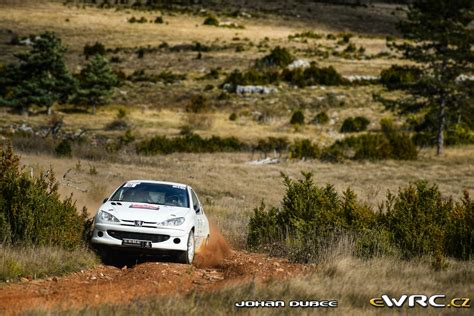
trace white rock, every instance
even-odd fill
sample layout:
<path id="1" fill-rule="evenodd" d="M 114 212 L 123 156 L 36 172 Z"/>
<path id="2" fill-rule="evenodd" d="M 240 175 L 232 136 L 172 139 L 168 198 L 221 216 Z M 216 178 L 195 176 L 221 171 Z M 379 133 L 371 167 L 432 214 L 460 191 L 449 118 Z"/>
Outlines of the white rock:
<path id="1" fill-rule="evenodd" d="M 310 67 L 310 63 L 306 60 L 300 59 L 298 59 L 294 61 L 289 65 L 288 64 L 288 69 L 291 70 L 297 69 L 300 68 L 308 68 Z"/>

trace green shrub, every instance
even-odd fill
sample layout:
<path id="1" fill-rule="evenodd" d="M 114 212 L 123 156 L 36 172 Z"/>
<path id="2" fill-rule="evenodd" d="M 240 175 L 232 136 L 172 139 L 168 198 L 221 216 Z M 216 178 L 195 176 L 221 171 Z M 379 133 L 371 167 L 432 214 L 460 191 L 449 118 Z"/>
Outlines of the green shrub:
<path id="1" fill-rule="evenodd" d="M 345 49 L 344 50 L 345 53 L 353 53 L 357 51 L 357 47 L 352 43 L 349 43 Z"/>
<path id="2" fill-rule="evenodd" d="M 235 70 L 227 76 L 223 84 L 229 84 L 234 87 L 238 85 L 265 85 L 269 84 L 278 83 L 280 75 L 278 71 L 271 69 L 265 69 L 259 70 L 252 68 L 244 72 L 238 71 L 240 70 Z"/>
<path id="3" fill-rule="evenodd" d="M 289 147 L 289 157 L 293 159 L 315 159 L 320 157 L 320 150 L 318 146 L 307 139 L 304 139 L 300 140 L 295 140 Z"/>
<path id="4" fill-rule="evenodd" d="M 393 158 L 392 147 L 389 140 L 382 134 L 367 134 L 356 137 L 357 143 L 355 147 L 355 154 L 353 159 L 358 160 L 383 160 Z"/>
<path id="5" fill-rule="evenodd" d="M 328 123 L 329 121 L 329 117 L 326 112 L 320 112 L 315 116 L 311 122 L 311 123 L 315 124 L 319 124 L 323 125 Z"/>
<path id="6" fill-rule="evenodd" d="M 353 34 L 349 33 L 341 33 L 337 35 L 342 38 L 341 41 L 343 43 L 349 43 L 351 38 L 353 37 Z"/>
<path id="7" fill-rule="evenodd" d="M 107 52 L 105 47 L 101 42 L 97 42 L 94 44 L 86 44 L 83 49 L 83 53 L 86 58 L 87 59 L 92 56 L 97 55 L 102 55 L 102 56 L 106 55 L 106 51 Z"/>
<path id="8" fill-rule="evenodd" d="M 272 151 L 276 151 L 276 152 L 280 153 L 288 148 L 289 143 L 287 138 L 281 137 L 269 137 L 266 139 L 260 139 L 257 144 L 255 148 L 258 151 L 262 152 L 266 154 Z"/>
<path id="9" fill-rule="evenodd" d="M 156 75 L 147 73 L 144 69 L 138 69 L 140 70 L 135 70 L 132 74 L 127 77 L 127 80 L 134 82 L 151 82 L 155 83 L 158 82 L 162 82 L 166 84 L 171 84 L 186 79 L 186 74 L 176 74 L 172 72 L 168 71 L 164 71 Z"/>
<path id="10" fill-rule="evenodd" d="M 274 207 L 268 208 L 263 203 L 255 209 L 249 222 L 247 243 L 250 248 L 270 251 L 274 254 L 287 256 L 291 260 L 302 262 L 317 262 L 329 248 L 334 247 L 344 238 L 348 238 L 354 243 L 348 250 L 353 254 L 363 258 L 370 258 L 380 256 L 400 256 L 406 259 L 411 259 L 423 256 L 431 257 L 439 268 L 446 255 L 469 261 L 474 253 L 474 213 L 473 204 L 467 193 L 460 202 L 454 203 L 452 198 L 443 198 L 436 185 L 430 185 L 425 181 L 419 181 L 399 189 L 397 194 L 388 193 L 386 199 L 379 208 L 379 212 L 375 213 L 370 206 L 359 201 L 354 192 L 349 189 L 339 195 L 331 184 L 321 188 L 315 184 L 310 173 L 303 173 L 303 179 L 293 181 L 283 174 L 286 191 L 279 208 Z"/>
<path id="11" fill-rule="evenodd" d="M 157 24 L 163 24 L 164 22 L 164 20 L 162 16 L 159 16 L 155 18 L 154 23 Z"/>
<path id="12" fill-rule="evenodd" d="M 470 198 L 468 192 L 464 191 L 464 197 L 460 203 L 457 203 L 451 211 L 447 223 L 447 228 L 445 244 L 446 255 L 465 260 L 471 260 L 474 253 L 474 204 Z"/>
<path id="13" fill-rule="evenodd" d="M 58 192 L 58 186 L 52 170 L 41 174 L 37 177 L 31 177 L 21 170 L 18 156 L 14 155 L 11 146 L 7 145 L 0 148 L 0 223 L 3 227 L 2 238 L 14 244 L 55 245 L 70 248 L 78 247 L 82 245 L 87 222 L 87 212 L 84 208 L 81 216 L 79 215 L 71 196 L 62 201 Z"/>
<path id="14" fill-rule="evenodd" d="M 354 137 L 350 137 L 337 141 L 328 148 L 324 149 L 321 155 L 321 159 L 326 161 L 339 162 L 345 159 L 364 160 L 382 160 L 386 159 L 407 160 L 413 160 L 417 159 L 418 151 L 415 145 L 408 135 L 394 130 L 389 132 L 366 134 Z"/>
<path id="15" fill-rule="evenodd" d="M 203 25 L 215 26 L 219 26 L 220 23 L 216 16 L 212 15 L 210 15 L 204 20 Z"/>
<path id="16" fill-rule="evenodd" d="M 323 36 L 320 34 L 316 33 L 312 31 L 304 31 L 306 32 L 297 33 L 293 35 L 289 35 L 288 38 L 290 40 L 297 39 L 295 38 L 313 39 L 321 39 Z"/>
<path id="17" fill-rule="evenodd" d="M 428 255 L 436 256 L 440 255 L 444 255 L 444 243 L 446 232 L 445 228 L 450 214 L 454 207 L 452 199 L 443 199 L 437 185 L 430 185 L 424 181 L 419 181 L 399 190 L 398 195 L 388 193 L 386 202 L 383 208 L 385 213 L 384 218 L 387 228 L 392 234 L 394 244 L 398 247 L 405 258 L 412 258 L 417 256 Z"/>
<path id="18" fill-rule="evenodd" d="M 62 157 L 71 157 L 72 155 L 72 149 L 71 144 L 69 140 L 62 140 L 55 148 L 55 152 L 57 156 Z"/>
<path id="19" fill-rule="evenodd" d="M 144 24 L 142 23 L 146 23 L 149 21 L 146 18 L 142 16 L 142 17 L 138 19 L 133 16 L 127 21 L 130 23 L 139 23 Z"/>
<path id="20" fill-rule="evenodd" d="M 349 133 L 356 132 L 365 131 L 370 123 L 368 119 L 364 117 L 359 116 L 354 118 L 352 117 L 345 119 L 341 127 L 340 132 L 343 133 Z"/>
<path id="21" fill-rule="evenodd" d="M 215 152 L 233 152 L 247 150 L 249 149 L 247 145 L 241 142 L 234 137 L 230 137 L 222 138 L 217 136 L 213 136 L 209 138 L 202 138 L 201 136 L 190 133 L 185 135 L 172 138 L 168 138 L 165 136 L 158 136 L 139 142 L 136 146 L 136 150 L 138 154 L 150 155 L 157 154 L 170 154 L 176 152 L 207 153 L 206 152 L 212 153 Z"/>
<path id="22" fill-rule="evenodd" d="M 400 89 L 406 87 L 415 83 L 420 79 L 421 75 L 421 70 L 414 66 L 404 66 L 394 65 L 389 68 L 382 70 L 380 82 L 388 88 L 391 89 Z"/>
<path id="23" fill-rule="evenodd" d="M 283 80 L 291 84 L 299 87 L 303 87 L 317 85 L 328 85 L 328 86 L 345 84 L 346 81 L 332 66 L 320 68 L 313 63 L 310 67 L 304 69 L 298 68 L 291 70 L 288 69 L 284 70 L 281 76 Z"/>
<path id="24" fill-rule="evenodd" d="M 238 117 L 236 113 L 234 112 L 229 115 L 229 120 L 232 121 L 236 121 Z"/>
<path id="25" fill-rule="evenodd" d="M 293 113 L 290 120 L 290 124 L 295 125 L 295 124 L 300 125 L 304 125 L 305 123 L 305 118 L 303 112 L 300 110 L 298 110 L 294 112 Z"/>
<path id="26" fill-rule="evenodd" d="M 193 96 L 190 102 L 186 107 L 186 111 L 188 112 L 195 113 L 203 113 L 208 111 L 209 110 L 209 106 L 207 97 L 203 95 L 200 94 L 198 95 Z"/>
<path id="27" fill-rule="evenodd" d="M 255 66 L 259 68 L 264 67 L 276 67 L 285 68 L 295 60 L 294 56 L 284 47 L 277 46 L 267 55 L 260 59 L 256 61 Z"/>
<path id="28" fill-rule="evenodd" d="M 348 190 L 343 196 L 339 195 L 333 186 L 318 187 L 314 182 L 311 173 L 303 173 L 303 179 L 293 180 L 283 175 L 286 192 L 283 198 L 281 207 L 267 209 L 264 204 L 254 210 L 254 213 L 249 222 L 248 245 L 252 248 L 263 249 L 273 244 L 277 244 L 281 246 L 287 256 L 291 255 L 291 259 L 305 262 L 317 260 L 319 252 L 327 246 L 328 242 L 336 239 L 347 229 L 355 231 L 359 230 L 358 225 L 365 227 L 374 222 L 375 214 L 366 206 L 358 202 L 355 195 Z M 371 219 L 365 223 L 367 217 Z M 364 217 L 359 217 L 362 213 Z"/>

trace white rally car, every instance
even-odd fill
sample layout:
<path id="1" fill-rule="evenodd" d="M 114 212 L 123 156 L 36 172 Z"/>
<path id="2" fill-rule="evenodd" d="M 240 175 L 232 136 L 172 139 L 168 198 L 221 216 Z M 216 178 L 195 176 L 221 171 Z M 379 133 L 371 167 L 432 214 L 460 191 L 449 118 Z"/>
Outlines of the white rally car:
<path id="1" fill-rule="evenodd" d="M 133 180 L 125 183 L 121 186 L 108 198 L 104 200 L 95 217 L 91 242 L 106 256 L 112 253 L 119 255 L 131 251 L 148 254 L 158 253 L 162 251 L 171 254 L 176 254 L 179 261 L 183 263 L 192 263 L 196 250 L 205 246 L 209 238 L 209 223 L 197 195 L 190 186 L 178 183 L 144 180 Z"/>

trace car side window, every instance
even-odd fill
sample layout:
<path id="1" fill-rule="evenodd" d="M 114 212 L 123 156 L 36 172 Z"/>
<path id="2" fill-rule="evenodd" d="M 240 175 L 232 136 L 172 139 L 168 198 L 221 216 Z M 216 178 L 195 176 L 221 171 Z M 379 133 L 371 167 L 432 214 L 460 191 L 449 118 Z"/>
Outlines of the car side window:
<path id="1" fill-rule="evenodd" d="M 198 209 L 199 205 L 199 201 L 196 194 L 193 189 L 191 189 L 191 193 L 193 202 L 193 206 L 194 210 Z"/>

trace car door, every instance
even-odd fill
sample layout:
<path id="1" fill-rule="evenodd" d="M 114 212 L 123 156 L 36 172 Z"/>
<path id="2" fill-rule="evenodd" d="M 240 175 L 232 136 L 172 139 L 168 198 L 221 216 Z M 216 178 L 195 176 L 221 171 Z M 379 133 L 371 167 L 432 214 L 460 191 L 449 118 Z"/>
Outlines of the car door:
<path id="1" fill-rule="evenodd" d="M 192 188 L 190 188 L 193 208 L 196 213 L 196 222 L 195 233 L 196 237 L 200 239 L 201 241 L 206 239 L 209 234 L 209 225 L 208 220 L 204 212 L 204 211 L 203 207 L 198 198 L 197 195 Z"/>

